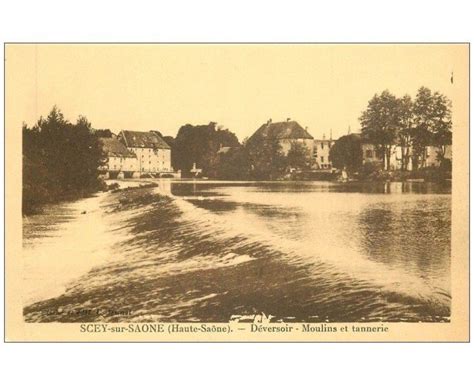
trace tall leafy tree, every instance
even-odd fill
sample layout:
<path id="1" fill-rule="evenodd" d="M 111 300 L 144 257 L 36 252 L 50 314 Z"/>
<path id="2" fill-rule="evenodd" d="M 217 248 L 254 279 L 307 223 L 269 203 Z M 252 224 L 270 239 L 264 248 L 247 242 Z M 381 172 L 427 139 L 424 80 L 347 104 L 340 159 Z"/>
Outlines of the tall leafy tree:
<path id="1" fill-rule="evenodd" d="M 311 159 L 309 151 L 307 147 L 303 144 L 299 142 L 295 141 L 291 143 L 291 146 L 286 157 L 286 164 L 288 168 L 293 168 L 298 170 L 305 169 L 309 168 L 311 164 Z"/>
<path id="2" fill-rule="evenodd" d="M 413 108 L 414 120 L 414 127 L 412 132 L 413 142 L 413 152 L 416 165 L 424 166 L 426 158 L 426 146 L 431 145 L 438 146 L 440 153 L 440 159 L 444 159 L 446 150 L 446 146 L 451 144 L 452 140 L 452 135 L 451 102 L 447 97 L 438 92 L 432 93 L 431 90 L 425 87 L 421 87 L 417 93 Z"/>
<path id="3" fill-rule="evenodd" d="M 216 177 L 220 179 L 231 180 L 244 180 L 248 179 L 249 175 L 249 160 L 246 149 L 242 147 L 234 147 L 226 153 L 219 154 L 219 160 L 217 168 Z"/>
<path id="4" fill-rule="evenodd" d="M 341 137 L 336 141 L 330 150 L 329 156 L 334 167 L 340 169 L 345 169 L 350 172 L 354 172 L 359 171 L 362 166 L 362 148 L 360 136 L 354 134 L 350 134 Z"/>
<path id="5" fill-rule="evenodd" d="M 180 128 L 172 146 L 172 163 L 175 169 L 181 169 L 185 174 L 190 171 L 194 164 L 203 170 L 203 175 L 214 177 L 217 171 L 218 157 L 218 151 L 223 146 L 239 147 L 240 144 L 235 134 L 226 129 L 218 128 L 215 122 L 211 122 L 207 125 L 200 125 L 194 126 L 189 124 L 185 125 Z"/>
<path id="6" fill-rule="evenodd" d="M 400 101 L 392 94 L 388 90 L 384 90 L 380 95 L 376 95 L 369 101 L 368 106 L 359 119 L 361 124 L 362 137 L 366 140 L 374 144 L 383 157 L 384 168 L 389 170 L 391 165 L 391 155 L 392 147 L 396 144 L 399 131 L 402 127 L 399 114 L 400 106 Z"/>
<path id="7" fill-rule="evenodd" d="M 398 144 L 401 149 L 401 169 L 407 171 L 411 155 L 412 141 L 412 136 L 414 123 L 413 110 L 413 101 L 409 95 L 404 95 L 398 102 L 398 109 L 399 123 L 400 127 L 398 133 Z"/>
<path id="8" fill-rule="evenodd" d="M 252 137 L 246 142 L 245 147 L 247 153 L 249 165 L 249 173 L 250 177 L 256 180 L 272 180 L 281 176 L 286 169 L 286 159 L 282 149 L 282 147 L 278 139 L 271 137 Z"/>

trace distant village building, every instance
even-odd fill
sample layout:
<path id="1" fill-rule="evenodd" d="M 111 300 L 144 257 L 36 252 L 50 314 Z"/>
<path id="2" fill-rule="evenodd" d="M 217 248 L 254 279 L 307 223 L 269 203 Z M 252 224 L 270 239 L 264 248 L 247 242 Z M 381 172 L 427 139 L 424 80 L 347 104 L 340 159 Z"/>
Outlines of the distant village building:
<path id="1" fill-rule="evenodd" d="M 318 169 L 332 169 L 332 164 L 330 158 L 330 151 L 332 147 L 336 142 L 332 140 L 332 136 L 327 140 L 323 134 L 323 139 L 315 139 L 314 142 L 313 156 L 314 162 L 313 166 Z"/>
<path id="2" fill-rule="evenodd" d="M 439 155 L 441 152 L 440 148 L 436 146 L 427 146 L 426 151 L 425 167 L 438 167 L 440 164 Z M 452 161 L 452 145 L 446 145 L 445 148 L 445 153 L 444 158 Z"/>
<path id="3" fill-rule="evenodd" d="M 305 146 L 308 151 L 308 156 L 313 157 L 314 140 L 313 136 L 311 136 L 307 130 L 302 127 L 299 123 L 288 118 L 286 122 L 274 122 L 270 119 L 258 129 L 255 132 L 250 138 L 251 139 L 255 137 L 276 139 L 278 140 L 284 154 L 287 155 L 291 147 L 292 143 L 297 142 Z"/>
<path id="4" fill-rule="evenodd" d="M 161 137 L 156 131 L 141 132 L 137 131 L 124 130 L 119 134 L 119 138 L 129 151 L 133 152 L 137 156 L 138 171 L 141 174 L 150 173 L 148 174 L 169 173 L 173 172 L 171 165 L 171 151 L 170 147 Z"/>
<path id="5" fill-rule="evenodd" d="M 362 161 L 364 164 L 367 163 L 373 164 L 378 163 L 382 163 L 383 159 L 382 152 L 377 149 L 376 145 L 369 143 L 364 142 L 361 146 L 362 148 Z"/>
<path id="6" fill-rule="evenodd" d="M 106 157 L 106 164 L 101 168 L 107 178 L 126 177 L 132 177 L 135 172 L 138 172 L 138 162 L 137 157 L 134 152 L 128 150 L 125 146 L 117 137 L 113 136 L 114 137 L 100 138 L 99 139 Z"/>
<path id="7" fill-rule="evenodd" d="M 158 177 L 180 177 L 180 171 L 174 172 L 171 163 L 171 147 L 165 142 L 157 131 L 141 132 L 124 130 L 117 136 L 111 133 L 99 138 L 101 144 L 106 158 L 105 164 L 101 169 L 103 178 L 126 178 L 147 176 Z"/>
<path id="8" fill-rule="evenodd" d="M 383 167 L 383 155 L 382 151 L 378 150 L 377 146 L 371 143 L 363 142 L 361 146 L 362 146 L 362 160 L 363 164 L 370 164 L 379 165 L 382 170 Z M 409 153 L 409 149 L 404 151 L 402 147 L 397 145 L 392 145 L 390 151 L 390 170 L 398 170 L 402 169 L 403 164 L 402 163 L 403 158 L 402 157 L 402 153 Z M 407 170 L 412 170 L 412 161 L 411 156 L 407 158 Z"/>

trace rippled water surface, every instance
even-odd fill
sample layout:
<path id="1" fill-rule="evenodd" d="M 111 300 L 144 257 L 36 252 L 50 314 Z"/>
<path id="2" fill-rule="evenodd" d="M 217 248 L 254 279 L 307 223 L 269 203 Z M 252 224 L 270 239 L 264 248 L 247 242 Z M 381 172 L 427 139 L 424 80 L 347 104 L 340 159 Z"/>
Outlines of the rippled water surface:
<path id="1" fill-rule="evenodd" d="M 448 321 L 450 314 L 450 266 L 451 198 L 449 187 L 426 183 L 344 184 L 313 182 L 232 183 L 197 181 L 193 182 L 161 180 L 156 188 L 141 188 L 106 194 L 69 204 L 51 207 L 43 213 L 24 221 L 25 317 L 27 321 L 186 321 L 227 322 L 233 316 L 244 316 L 261 313 L 274 316 L 274 320 L 319 322 L 394 321 Z"/>

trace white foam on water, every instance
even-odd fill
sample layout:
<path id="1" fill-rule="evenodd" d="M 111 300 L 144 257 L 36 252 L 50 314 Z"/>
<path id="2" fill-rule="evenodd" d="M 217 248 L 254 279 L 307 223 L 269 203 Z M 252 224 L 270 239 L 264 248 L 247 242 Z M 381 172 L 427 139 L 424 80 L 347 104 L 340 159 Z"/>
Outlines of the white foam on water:
<path id="1" fill-rule="evenodd" d="M 361 251 L 354 243 L 343 239 L 350 231 L 350 226 L 341 227 L 341 231 L 332 231 L 333 236 L 324 233 L 324 227 L 317 224 L 342 223 L 333 218 L 343 212 L 356 215 L 365 207 L 370 207 L 374 202 L 389 203 L 399 202 L 402 195 L 404 206 L 423 199 L 424 194 L 393 194 L 389 196 L 354 193 L 340 193 L 346 200 L 333 205 L 323 202 L 327 201 L 327 193 L 311 193 L 314 202 L 299 202 L 299 192 L 267 193 L 254 191 L 247 187 L 240 191 L 235 188 L 219 187 L 219 191 L 224 193 L 228 191 L 227 199 L 234 202 L 280 207 L 285 211 L 291 210 L 302 211 L 307 217 L 301 229 L 307 230 L 298 238 L 284 236 L 285 231 L 278 232 L 268 221 L 238 207 L 234 212 L 217 214 L 194 205 L 182 198 L 171 195 L 171 191 L 165 191 L 166 195 L 174 197 L 176 203 L 183 211 L 183 220 L 193 221 L 199 227 L 205 223 L 215 227 L 216 236 L 232 238 L 238 235 L 244 235 L 252 240 L 263 244 L 294 257 L 296 262 L 304 262 L 316 274 L 321 272 L 319 265 L 324 264 L 333 268 L 335 272 L 345 274 L 349 277 L 372 284 L 383 291 L 396 293 L 400 295 L 439 302 L 444 305 L 449 305 L 449 277 L 442 286 L 433 286 L 430 282 L 398 266 L 374 261 Z M 291 217 L 287 217 L 286 223 L 291 222 Z M 450 195 L 435 195 L 442 198 Z"/>
<path id="2" fill-rule="evenodd" d="M 115 243 L 127 237 L 126 232 L 114 234 L 111 228 L 110 219 L 106 218 L 103 211 L 100 207 L 101 202 L 107 194 L 101 193 L 94 197 L 83 199 L 70 203 L 70 215 L 72 219 L 58 224 L 49 236 L 32 240 L 31 245 L 24 245 L 22 258 L 24 274 L 24 282 L 22 291 L 24 305 L 55 297 L 63 294 L 70 283 L 95 267 L 109 261 L 113 255 L 111 251 Z M 37 218 L 43 218 L 40 214 Z"/>

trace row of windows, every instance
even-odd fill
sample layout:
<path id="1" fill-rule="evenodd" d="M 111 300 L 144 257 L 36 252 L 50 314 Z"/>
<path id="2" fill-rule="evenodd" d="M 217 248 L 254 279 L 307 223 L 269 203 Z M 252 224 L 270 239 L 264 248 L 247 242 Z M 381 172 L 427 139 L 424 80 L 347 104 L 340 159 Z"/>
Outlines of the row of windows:
<path id="1" fill-rule="evenodd" d="M 148 170 L 146 171 L 158 172 L 163 171 L 167 172 L 165 171 L 170 171 L 170 169 L 166 168 L 164 168 L 160 170 L 159 170 L 155 168 L 150 169 L 152 170 Z M 142 167 L 141 170 L 143 172 L 145 172 L 145 168 Z"/>
<path id="2" fill-rule="evenodd" d="M 152 154 L 152 152 L 155 153 L 152 149 L 147 148 L 141 149 L 143 148 L 129 148 L 136 153 L 140 154 L 140 152 L 144 153 L 148 153 L 148 155 Z M 165 155 L 165 150 L 163 149 L 158 149 L 156 153 L 159 154 L 160 154 L 161 151 L 163 155 L 164 153 Z"/>
<path id="3" fill-rule="evenodd" d="M 164 155 L 161 160 L 163 160 L 164 162 L 165 158 Z M 143 161 L 145 157 L 143 156 L 141 158 Z M 148 158 L 150 158 L 149 156 Z"/>
<path id="4" fill-rule="evenodd" d="M 152 166 L 152 161 L 151 160 L 148 162 L 150 166 L 151 164 Z M 164 165 L 165 163 L 165 161 L 161 161 L 161 164 Z M 142 161 L 142 164 L 146 162 L 144 161 Z M 160 161 L 157 162 L 160 163 Z"/>

